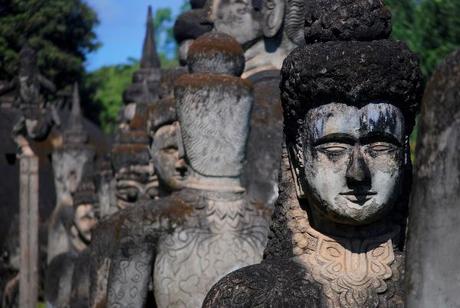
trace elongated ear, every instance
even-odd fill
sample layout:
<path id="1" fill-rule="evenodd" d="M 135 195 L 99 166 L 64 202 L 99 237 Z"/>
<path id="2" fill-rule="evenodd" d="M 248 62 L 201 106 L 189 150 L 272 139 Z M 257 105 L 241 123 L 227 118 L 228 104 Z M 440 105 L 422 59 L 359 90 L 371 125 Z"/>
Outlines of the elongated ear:
<path id="1" fill-rule="evenodd" d="M 264 20 L 263 31 L 265 37 L 272 37 L 276 35 L 280 30 L 284 20 L 285 0 L 264 0 L 264 8 L 263 6 L 264 13 Z"/>
<path id="2" fill-rule="evenodd" d="M 301 199 L 306 197 L 301 180 L 304 177 L 303 150 L 295 145 L 287 145 L 287 149 L 290 163 L 291 167 L 292 175 L 294 179 L 296 189 L 297 197 Z"/>

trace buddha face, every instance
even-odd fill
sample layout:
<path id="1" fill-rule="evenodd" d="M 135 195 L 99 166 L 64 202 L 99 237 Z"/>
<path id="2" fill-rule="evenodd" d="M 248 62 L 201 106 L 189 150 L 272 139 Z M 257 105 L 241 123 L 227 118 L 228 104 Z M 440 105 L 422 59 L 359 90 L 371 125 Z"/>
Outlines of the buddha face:
<path id="1" fill-rule="evenodd" d="M 160 180 L 163 183 L 171 190 L 178 190 L 184 187 L 187 173 L 187 167 L 183 158 L 183 151 L 179 149 L 181 144 L 179 135 L 180 131 L 177 122 L 170 125 L 165 125 L 159 128 L 154 134 L 151 146 L 151 152 L 155 167 Z"/>
<path id="2" fill-rule="evenodd" d="M 92 204 L 80 204 L 76 209 L 74 215 L 74 225 L 82 239 L 88 244 L 91 240 L 91 235 L 92 231 L 97 224 L 97 220 L 94 208 Z"/>
<path id="3" fill-rule="evenodd" d="M 116 188 L 117 208 L 122 209 L 134 205 L 140 201 L 147 201 L 155 199 L 159 197 L 158 184 L 158 179 L 153 170 L 153 165 L 133 165 L 133 166 L 122 168 L 116 175 Z"/>
<path id="4" fill-rule="evenodd" d="M 309 202 L 315 210 L 338 223 L 354 225 L 366 224 L 379 219 L 385 212 L 389 210 L 398 198 L 400 193 L 404 158 L 404 119 L 400 110 L 395 106 L 385 103 L 371 103 L 360 108 L 343 104 L 332 103 L 315 108 L 308 112 L 306 118 L 306 129 L 303 147 L 305 178 L 301 180 L 301 185 Z"/>
<path id="5" fill-rule="evenodd" d="M 256 10 L 253 6 L 251 0 L 209 0 L 210 9 L 209 20 L 214 24 L 214 28 L 216 31 L 230 35 L 236 39 L 240 45 L 244 45 L 259 38 L 263 37 L 263 14 L 261 10 Z"/>

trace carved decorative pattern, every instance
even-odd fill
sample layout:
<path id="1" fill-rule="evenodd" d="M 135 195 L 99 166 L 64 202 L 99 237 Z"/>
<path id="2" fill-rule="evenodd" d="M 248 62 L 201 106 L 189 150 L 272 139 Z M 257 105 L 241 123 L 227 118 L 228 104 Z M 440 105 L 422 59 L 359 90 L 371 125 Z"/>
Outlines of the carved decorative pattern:
<path id="1" fill-rule="evenodd" d="M 378 294 L 386 292 L 388 288 L 386 281 L 393 276 L 391 265 L 395 259 L 391 238 L 399 231 L 378 238 L 362 239 L 330 238 L 310 228 L 307 232 L 308 236 L 313 239 L 307 241 L 311 244 L 309 253 L 301 256 L 297 259 L 311 271 L 313 278 L 323 286 L 323 290 L 328 299 L 328 307 L 358 307 L 369 306 L 376 307 L 380 304 Z"/>
<path id="2" fill-rule="evenodd" d="M 203 307 L 293 307 L 299 308 L 302 307 L 324 307 L 324 303 L 320 285 L 314 281 L 305 269 L 297 263 L 290 260 L 278 260 L 275 262 L 263 262 L 259 264 L 243 268 L 228 275 L 219 281 L 211 290 L 206 297 Z"/>
<path id="3" fill-rule="evenodd" d="M 233 201 L 225 201 L 207 200 L 201 199 L 197 210 L 187 224 L 178 228 L 171 234 L 163 238 L 160 242 L 155 263 L 154 280 L 156 301 L 159 306 L 188 307 L 200 307 L 207 292 L 219 279 L 236 269 L 259 262 L 262 258 L 263 249 L 266 243 L 267 228 L 268 222 L 258 212 L 248 208 L 244 199 Z"/>

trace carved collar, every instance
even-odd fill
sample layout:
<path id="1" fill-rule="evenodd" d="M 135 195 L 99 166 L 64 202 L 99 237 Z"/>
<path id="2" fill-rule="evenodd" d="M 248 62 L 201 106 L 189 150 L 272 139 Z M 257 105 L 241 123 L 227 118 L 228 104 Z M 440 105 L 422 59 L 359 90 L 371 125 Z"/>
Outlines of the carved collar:
<path id="1" fill-rule="evenodd" d="M 315 281 L 321 284 L 328 301 L 328 307 L 349 307 L 378 306 L 378 294 L 387 292 L 387 281 L 394 275 L 390 266 L 395 259 L 392 240 L 399 234 L 399 228 L 395 227 L 392 232 L 377 237 L 364 239 L 329 237 L 309 227 L 306 233 L 306 237 L 303 243 L 306 253 L 296 256 L 296 261 L 308 269 Z"/>

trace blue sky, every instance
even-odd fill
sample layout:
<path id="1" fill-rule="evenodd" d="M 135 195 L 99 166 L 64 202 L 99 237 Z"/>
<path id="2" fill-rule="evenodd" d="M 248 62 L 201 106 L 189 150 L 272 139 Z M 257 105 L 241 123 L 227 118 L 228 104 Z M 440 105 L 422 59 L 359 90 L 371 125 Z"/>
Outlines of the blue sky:
<path id="1" fill-rule="evenodd" d="M 148 5 L 152 5 L 154 12 L 159 8 L 171 7 L 173 13 L 173 17 L 177 16 L 180 7 L 185 0 L 84 0 L 97 12 L 100 22 L 99 26 L 95 29 L 102 46 L 98 51 L 87 55 L 86 68 L 91 71 L 106 65 L 126 63 L 129 57 L 138 59 L 140 56 L 143 39 L 145 31 L 145 24 Z"/>

